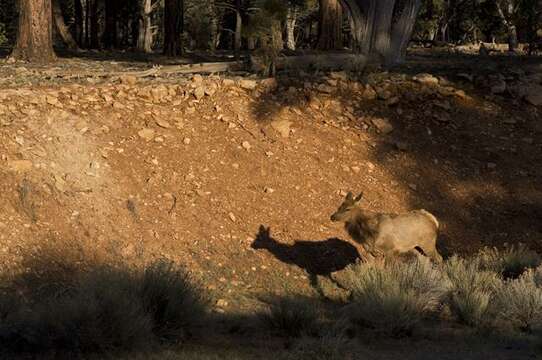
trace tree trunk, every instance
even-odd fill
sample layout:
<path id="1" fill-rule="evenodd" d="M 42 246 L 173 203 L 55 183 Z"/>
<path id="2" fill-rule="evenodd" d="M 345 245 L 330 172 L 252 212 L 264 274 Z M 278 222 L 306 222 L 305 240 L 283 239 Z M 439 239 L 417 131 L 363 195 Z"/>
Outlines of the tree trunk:
<path id="1" fill-rule="evenodd" d="M 90 12 L 91 0 L 85 0 L 85 40 L 86 48 L 90 48 Z"/>
<path id="2" fill-rule="evenodd" d="M 83 8 L 81 0 L 74 0 L 74 28 L 73 34 L 75 38 L 76 43 L 81 46 L 85 46 L 83 45 L 84 25 Z"/>
<path id="3" fill-rule="evenodd" d="M 377 3 L 375 19 L 374 36 L 374 50 L 379 57 L 385 62 L 389 59 L 391 52 L 391 37 L 393 14 L 395 4 L 395 0 L 379 0 Z"/>
<path id="4" fill-rule="evenodd" d="M 33 62 L 47 63 L 55 59 L 52 36 L 52 15 L 51 0 L 19 0 L 20 9 L 17 39 L 16 44 L 11 56 L 19 60 L 23 60 Z"/>
<path id="5" fill-rule="evenodd" d="M 241 4 L 241 0 L 236 0 L 236 10 L 235 8 L 236 20 L 234 38 L 234 49 L 235 57 L 238 61 L 239 60 L 242 40 L 242 27 Z"/>
<path id="6" fill-rule="evenodd" d="M 99 26 L 98 7 L 99 5 L 98 0 L 86 0 L 91 2 L 90 9 L 90 48 L 95 49 L 100 49 L 99 34 Z"/>
<path id="7" fill-rule="evenodd" d="M 65 23 L 64 19 L 60 5 L 60 0 L 52 0 L 53 13 L 55 26 L 57 31 L 61 38 L 68 48 L 72 50 L 76 50 L 79 48 L 77 44 Z"/>
<path id="8" fill-rule="evenodd" d="M 497 0 L 497 9 L 500 17 L 507 30 L 508 35 L 508 39 L 509 51 L 513 52 L 517 49 L 518 43 L 518 38 L 516 25 L 512 22 L 513 12 L 513 4 L 506 4 L 505 11 L 503 11 L 503 8 Z"/>
<path id="9" fill-rule="evenodd" d="M 184 5 L 182 0 L 165 0 L 164 15 L 164 55 L 174 57 L 182 54 L 182 45 L 181 38 L 183 30 L 183 21 Z"/>
<path id="10" fill-rule="evenodd" d="M 105 30 L 103 36 L 103 41 L 105 49 L 118 48 L 118 28 L 117 24 L 118 0 L 105 0 Z"/>
<path id="11" fill-rule="evenodd" d="M 319 32 L 318 49 L 324 50 L 342 49 L 342 9 L 339 0 L 319 0 Z"/>
<path id="12" fill-rule="evenodd" d="M 152 51 L 153 40 L 154 36 L 152 28 L 152 17 L 153 7 L 152 0 L 141 0 L 140 9 L 139 29 L 138 40 L 138 50 L 147 53 L 151 53 Z"/>
<path id="13" fill-rule="evenodd" d="M 392 51 L 387 62 L 392 63 L 396 63 L 401 61 L 405 58 L 408 45 L 412 35 L 418 12 L 421 5 L 421 0 L 407 0 L 404 4 L 398 19 L 393 27 L 392 36 Z"/>
<path id="14" fill-rule="evenodd" d="M 289 7 L 291 8 L 288 9 L 288 13 L 286 21 L 286 45 L 287 49 L 292 50 L 296 50 L 295 27 L 297 19 L 297 9 Z"/>

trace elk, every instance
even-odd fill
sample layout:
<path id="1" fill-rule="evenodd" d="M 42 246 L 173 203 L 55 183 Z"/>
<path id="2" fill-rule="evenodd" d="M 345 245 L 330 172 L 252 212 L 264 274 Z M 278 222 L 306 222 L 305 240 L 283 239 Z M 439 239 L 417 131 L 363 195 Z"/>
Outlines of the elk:
<path id="1" fill-rule="evenodd" d="M 374 258 L 378 255 L 393 256 L 411 254 L 422 254 L 439 263 L 443 260 L 436 248 L 439 224 L 435 216 L 422 209 L 399 214 L 370 213 L 359 206 L 364 193 L 362 193 L 354 199 L 353 194 L 349 192 L 343 202 L 331 217 L 333 222 L 344 222 L 346 230 L 354 241 L 362 247 L 362 252 L 371 254 Z"/>

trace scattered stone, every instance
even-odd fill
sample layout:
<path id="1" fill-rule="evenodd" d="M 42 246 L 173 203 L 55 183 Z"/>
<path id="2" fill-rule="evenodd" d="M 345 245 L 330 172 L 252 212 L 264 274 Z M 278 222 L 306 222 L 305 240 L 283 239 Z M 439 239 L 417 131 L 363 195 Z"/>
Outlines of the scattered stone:
<path id="1" fill-rule="evenodd" d="M 163 119 L 157 119 L 156 122 L 156 124 L 160 127 L 167 129 L 171 128 L 171 126 L 168 121 L 167 121 Z"/>
<path id="2" fill-rule="evenodd" d="M 352 166 L 351 168 L 352 172 L 356 173 L 356 174 L 360 172 L 361 170 L 362 169 L 358 166 Z"/>
<path id="3" fill-rule="evenodd" d="M 422 84 L 429 85 L 438 85 L 440 80 L 436 77 L 430 74 L 426 73 L 422 73 L 417 75 L 413 77 L 413 80 Z"/>
<path id="4" fill-rule="evenodd" d="M 239 81 L 239 86 L 244 89 L 247 90 L 252 90 L 256 89 L 257 85 L 257 82 L 254 80 L 247 79 L 243 79 Z"/>
<path id="5" fill-rule="evenodd" d="M 216 303 L 216 306 L 220 308 L 223 308 L 228 306 L 229 305 L 227 301 L 224 299 L 218 299 Z"/>
<path id="6" fill-rule="evenodd" d="M 269 193 L 270 194 L 275 192 L 275 190 L 274 189 L 269 187 L 265 187 L 264 190 L 265 193 Z"/>
<path id="7" fill-rule="evenodd" d="M 153 129 L 147 128 L 141 129 L 138 133 L 139 136 L 147 141 L 154 139 L 155 132 Z"/>
<path id="8" fill-rule="evenodd" d="M 386 119 L 382 118 L 373 118 L 371 120 L 372 124 L 376 127 L 379 132 L 383 134 L 387 134 L 393 131 L 393 127 L 391 123 Z"/>
<path id="9" fill-rule="evenodd" d="M 27 172 L 33 169 L 33 165 L 32 161 L 28 160 L 11 160 L 13 161 L 8 161 L 7 166 L 9 170 L 17 172 Z"/>
<path id="10" fill-rule="evenodd" d="M 242 146 L 246 151 L 247 149 L 247 151 L 251 149 L 251 145 L 250 144 L 248 141 L 244 141 L 242 142 Z"/>
<path id="11" fill-rule="evenodd" d="M 229 211 L 228 216 L 232 222 L 236 222 L 236 218 L 234 214 L 231 212 L 230 213 Z"/>
<path id="12" fill-rule="evenodd" d="M 278 119 L 280 120 L 276 120 L 271 123 L 271 127 L 276 131 L 284 138 L 288 138 L 290 134 L 292 122 L 286 119 Z"/>
<path id="13" fill-rule="evenodd" d="M 136 76 L 132 75 L 121 75 L 119 78 L 121 83 L 127 85 L 133 86 L 137 84 L 138 80 Z"/>
<path id="14" fill-rule="evenodd" d="M 186 136 L 183 140 L 183 142 L 185 145 L 189 145 L 191 143 L 191 139 L 187 137 Z"/>
<path id="15" fill-rule="evenodd" d="M 194 89 L 194 94 L 193 92 L 194 97 L 198 100 L 202 99 L 205 95 L 205 89 L 201 86 Z"/>

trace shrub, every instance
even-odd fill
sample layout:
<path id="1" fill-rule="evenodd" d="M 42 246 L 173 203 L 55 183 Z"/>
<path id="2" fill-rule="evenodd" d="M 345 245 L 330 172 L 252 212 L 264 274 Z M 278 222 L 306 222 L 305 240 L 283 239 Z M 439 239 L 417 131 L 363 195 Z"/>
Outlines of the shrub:
<path id="1" fill-rule="evenodd" d="M 447 279 L 426 259 L 416 259 L 409 262 L 394 262 L 383 265 L 370 264 L 366 265 L 362 264 L 353 266 L 350 272 L 352 288 L 352 303 L 346 307 L 346 316 L 356 324 L 370 327 L 387 334 L 396 335 L 408 334 L 425 316 L 436 309 L 445 295 L 448 288 Z"/>
<path id="2" fill-rule="evenodd" d="M 518 279 L 510 280 L 503 283 L 496 292 L 495 313 L 498 319 L 510 324 L 514 328 L 531 333 L 534 327 L 541 325 L 542 321 L 542 288 L 537 286 L 537 274 L 534 270 L 529 270 Z"/>
<path id="3" fill-rule="evenodd" d="M 204 309 L 204 302 L 185 271 L 167 262 L 157 262 L 149 266 L 143 271 L 112 266 L 99 266 L 82 271 L 72 277 L 59 273 L 59 267 L 53 265 L 53 271 L 45 271 L 32 276 L 22 275 L 23 281 L 15 281 L 15 284 L 33 285 L 36 289 L 25 289 L 30 296 L 27 301 L 18 300 L 18 306 L 23 309 L 4 322 L 0 321 L 0 345 L 13 352 L 33 352 L 64 351 L 82 353 L 103 353 L 119 350 L 145 349 L 159 340 L 175 341 L 183 338 L 194 324 L 194 319 L 200 317 Z M 55 279 L 69 279 L 69 281 L 52 284 L 46 282 Z M 42 298 L 35 296 L 41 293 L 37 288 L 47 288 Z M 4 296 L 0 300 L 0 317 L 1 315 Z M 10 294 L 15 294 L 18 290 L 14 286 Z M 47 281 L 42 284 L 37 281 Z"/>
<path id="4" fill-rule="evenodd" d="M 517 278 L 527 269 L 537 267 L 541 262 L 540 256 L 523 244 L 519 244 L 517 245 L 513 245 L 502 250 L 498 250 L 497 248 L 485 248 L 480 251 L 477 256 L 481 268 L 485 270 L 493 271 L 500 274 L 505 278 Z"/>
<path id="5" fill-rule="evenodd" d="M 268 328 L 290 337 L 297 337 L 303 334 L 307 334 L 313 332 L 320 315 L 317 309 L 311 304 L 307 303 L 307 300 L 303 298 L 287 297 L 281 297 L 280 299 L 271 299 L 268 309 L 258 314 L 258 316 L 264 325 Z"/>
<path id="6" fill-rule="evenodd" d="M 205 313 L 205 302 L 201 290 L 193 285 L 193 281 L 185 270 L 176 267 L 172 262 L 159 261 L 146 268 L 142 276 L 140 294 L 145 311 L 151 315 L 153 320 L 153 331 L 161 340 L 172 340 L 186 337 L 188 330 L 201 320 Z"/>
<path id="7" fill-rule="evenodd" d="M 297 341 L 290 352 L 285 356 L 285 360 L 340 360 L 345 359 L 345 353 L 348 348 L 348 341 L 344 336 L 338 335 L 327 334 L 318 338 L 304 336 Z"/>
<path id="8" fill-rule="evenodd" d="M 454 256 L 445 265 L 445 270 L 452 286 L 449 294 L 448 301 L 452 312 L 461 322 L 471 326 L 480 326 L 487 323 L 486 314 L 487 316 L 490 301 L 500 280 L 497 274 L 493 272 L 480 269 L 479 261 L 475 260 L 467 261 Z"/>

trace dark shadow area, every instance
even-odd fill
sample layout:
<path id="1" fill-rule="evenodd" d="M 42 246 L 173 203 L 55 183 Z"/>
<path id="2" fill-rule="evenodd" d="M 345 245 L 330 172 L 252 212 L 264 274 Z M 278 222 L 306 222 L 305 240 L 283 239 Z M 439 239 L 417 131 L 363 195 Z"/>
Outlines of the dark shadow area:
<path id="1" fill-rule="evenodd" d="M 424 208 L 436 215 L 441 224 L 440 248 L 445 256 L 451 253 L 465 253 L 483 246 L 502 246 L 506 243 L 525 243 L 537 251 L 542 251 L 542 193 L 539 185 L 542 181 L 541 109 L 525 101 L 522 92 L 528 85 L 541 86 L 536 76 L 542 72 L 542 58 L 498 55 L 486 57 L 472 55 L 420 53 L 415 52 L 402 64 L 384 72 L 368 69 L 363 73 L 338 74 L 322 71 L 282 73 L 277 78 L 277 90 L 261 94 L 253 109 L 254 116 L 263 124 L 278 119 L 284 109 L 295 108 L 299 115 L 297 127 L 303 127 L 302 122 L 307 118 L 343 132 L 360 136 L 370 155 L 354 159 L 378 164 L 401 190 L 411 209 Z M 380 198 L 385 198 L 389 183 L 360 185 L 368 188 Z M 422 73 L 431 73 L 438 84 L 414 80 L 410 76 Z M 393 130 L 384 134 L 373 123 L 374 118 L 386 120 Z M 507 83 L 505 92 L 493 94 L 496 84 Z M 349 190 L 358 191 L 359 178 L 352 177 L 352 185 Z M 369 85 L 375 92 L 375 98 L 366 97 L 365 89 Z"/>
<path id="2" fill-rule="evenodd" d="M 311 275 L 319 275 L 328 276 L 334 272 L 339 271 L 356 262 L 359 257 L 356 247 L 346 241 L 336 238 L 332 238 L 320 241 L 301 240 L 297 241 L 292 245 L 281 243 L 271 236 L 271 230 L 261 225 L 254 241 L 251 245 L 253 249 L 264 249 L 270 252 L 275 258 L 284 263 L 294 265 L 304 270 Z"/>
<path id="3" fill-rule="evenodd" d="M 346 241 L 336 238 L 332 238 L 320 241 L 300 240 L 291 245 L 281 243 L 271 236 L 271 230 L 261 225 L 253 243 L 251 245 L 253 249 L 264 249 L 268 251 L 278 260 L 286 264 L 294 265 L 306 271 L 309 277 L 310 285 L 321 295 L 325 297 L 322 287 L 318 280 L 318 276 L 325 276 L 341 289 L 343 287 L 331 277 L 332 273 L 342 270 L 360 259 L 360 255 L 356 247 Z"/>

